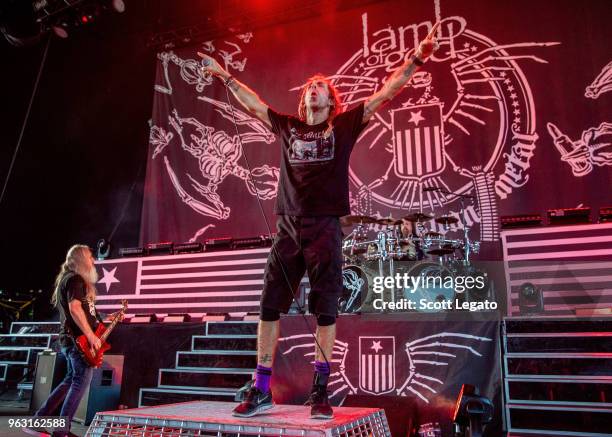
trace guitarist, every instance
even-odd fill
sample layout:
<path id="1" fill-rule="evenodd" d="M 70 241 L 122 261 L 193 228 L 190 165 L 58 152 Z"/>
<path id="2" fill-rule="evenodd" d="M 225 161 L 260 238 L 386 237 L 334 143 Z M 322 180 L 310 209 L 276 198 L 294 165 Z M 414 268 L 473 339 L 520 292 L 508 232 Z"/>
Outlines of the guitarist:
<path id="1" fill-rule="evenodd" d="M 68 371 L 64 379 L 54 390 L 45 402 L 35 414 L 37 416 L 51 416 L 56 415 L 56 410 L 61 406 L 59 415 L 67 419 L 67 428 L 63 431 L 54 431 L 53 437 L 61 437 L 75 435 L 69 432 L 70 424 L 82 397 L 92 378 L 92 369 L 82 357 L 74 341 L 80 335 L 85 334 L 91 348 L 97 351 L 101 346 L 101 340 L 93 334 L 98 324 L 103 320 L 95 308 L 96 292 L 95 284 L 99 280 L 94 264 L 94 259 L 88 246 L 82 245 L 74 245 L 69 250 L 55 282 L 55 288 L 52 298 L 53 305 L 57 307 L 60 313 L 61 328 L 59 337 L 62 353 L 66 358 Z M 47 430 L 30 428 L 23 430 L 31 434 L 39 435 Z"/>

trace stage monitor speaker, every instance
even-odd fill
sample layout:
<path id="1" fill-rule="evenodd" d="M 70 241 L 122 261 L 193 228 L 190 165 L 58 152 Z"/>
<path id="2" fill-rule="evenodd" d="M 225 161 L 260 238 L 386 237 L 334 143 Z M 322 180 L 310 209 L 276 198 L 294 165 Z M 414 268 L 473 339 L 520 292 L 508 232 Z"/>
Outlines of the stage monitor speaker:
<path id="1" fill-rule="evenodd" d="M 65 357 L 60 353 L 55 352 L 51 350 L 46 350 L 37 354 L 37 360 L 32 394 L 30 402 L 30 413 L 34 414 L 48 398 L 52 391 L 63 379 L 67 371 L 67 365 Z"/>
<path id="2" fill-rule="evenodd" d="M 100 368 L 93 369 L 92 379 L 89 387 L 86 391 L 78 407 L 73 420 L 88 426 L 97 412 L 117 409 L 119 402 L 123 370 L 124 359 L 124 355 L 113 355 L 109 354 L 104 356 L 103 363 Z"/>
<path id="3" fill-rule="evenodd" d="M 355 395 L 347 395 L 341 404 L 344 407 L 363 407 L 380 408 L 384 409 L 392 436 L 397 437 L 410 437 L 414 436 L 419 423 L 417 406 L 415 401 L 409 397 L 395 396 Z"/>

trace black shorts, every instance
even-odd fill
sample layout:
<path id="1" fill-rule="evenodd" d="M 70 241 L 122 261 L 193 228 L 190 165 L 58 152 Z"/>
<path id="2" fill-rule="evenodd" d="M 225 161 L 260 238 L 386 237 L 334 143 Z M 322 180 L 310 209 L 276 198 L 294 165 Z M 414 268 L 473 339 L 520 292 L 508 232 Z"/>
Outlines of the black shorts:
<path id="1" fill-rule="evenodd" d="M 264 278 L 264 287 L 261 299 L 261 306 L 286 313 L 291 305 L 294 293 L 296 294 L 303 275 L 307 270 L 310 283 L 310 291 L 308 305 L 309 311 L 314 314 L 336 316 L 339 298 L 342 292 L 342 270 L 341 229 L 338 217 L 327 216 L 315 217 L 302 217 L 279 215 L 277 222 L 278 233 L 267 261 Z M 286 273 L 286 279 L 280 264 Z"/>

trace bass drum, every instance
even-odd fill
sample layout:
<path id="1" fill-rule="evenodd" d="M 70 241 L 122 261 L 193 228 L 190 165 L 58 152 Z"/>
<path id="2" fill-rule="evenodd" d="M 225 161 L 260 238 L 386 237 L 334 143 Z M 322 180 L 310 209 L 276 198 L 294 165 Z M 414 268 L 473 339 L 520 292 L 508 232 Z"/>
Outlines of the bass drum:
<path id="1" fill-rule="evenodd" d="M 454 303 L 455 292 L 454 287 L 454 276 L 450 269 L 437 263 L 429 262 L 419 262 L 398 273 L 402 274 L 407 273 L 409 278 L 414 278 L 415 287 L 411 286 L 405 287 L 402 291 L 403 298 L 414 303 L 414 310 L 420 312 L 438 312 L 447 311 L 449 305 L 444 303 L 447 301 Z"/>
<path id="2" fill-rule="evenodd" d="M 338 313 L 353 313 L 359 311 L 369 292 L 373 285 L 373 275 L 368 271 L 369 269 L 355 265 L 349 265 L 344 267 L 342 271 L 343 285 L 342 294 L 338 301 Z"/>

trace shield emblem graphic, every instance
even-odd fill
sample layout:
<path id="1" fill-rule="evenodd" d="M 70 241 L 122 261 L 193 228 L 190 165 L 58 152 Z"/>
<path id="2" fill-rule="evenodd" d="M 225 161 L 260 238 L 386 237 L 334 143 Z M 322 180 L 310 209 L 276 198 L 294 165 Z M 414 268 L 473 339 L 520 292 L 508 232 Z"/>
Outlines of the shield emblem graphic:
<path id="1" fill-rule="evenodd" d="M 395 386 L 395 337 L 391 336 L 372 337 L 367 336 L 359 338 L 359 385 L 360 389 L 369 394 L 380 395 L 388 393 L 394 390 Z"/>
<path id="2" fill-rule="evenodd" d="M 416 180 L 420 181 L 441 173 L 445 167 L 444 145 L 443 140 L 444 136 L 441 104 L 427 104 L 408 107 L 392 111 L 394 171 L 399 178 Z"/>

